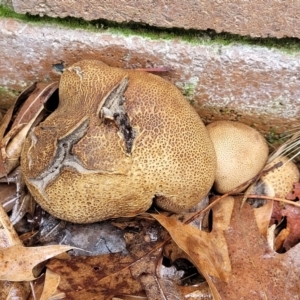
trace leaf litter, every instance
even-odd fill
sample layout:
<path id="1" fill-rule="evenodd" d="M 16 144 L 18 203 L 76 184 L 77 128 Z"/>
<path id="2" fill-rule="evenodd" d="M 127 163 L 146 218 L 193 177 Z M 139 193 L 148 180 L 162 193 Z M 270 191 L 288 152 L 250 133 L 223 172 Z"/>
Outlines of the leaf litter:
<path id="1" fill-rule="evenodd" d="M 144 215 L 136 219 L 118 220 L 113 221 L 114 225 L 120 225 L 124 231 L 126 246 L 128 253 L 114 253 L 87 257 L 82 255 L 65 259 L 52 258 L 48 262 L 46 272 L 53 272 L 60 280 L 57 288 L 51 292 L 61 297 L 66 294 L 66 299 L 110 299 L 115 296 L 121 299 L 130 295 L 158 299 L 184 299 L 183 289 L 171 280 L 164 280 L 158 271 L 162 266 L 162 247 L 173 240 L 185 254 L 181 256 L 190 259 L 207 281 L 211 289 L 214 299 L 246 299 L 251 296 L 251 299 L 280 299 L 285 295 L 289 295 L 289 299 L 294 299 L 299 291 L 299 285 L 295 283 L 299 275 L 298 266 L 300 259 L 297 254 L 298 245 L 283 254 L 276 253 L 268 243 L 265 237 L 268 225 L 266 221 L 272 212 L 273 206 L 272 200 L 260 208 L 252 208 L 246 203 L 241 208 L 241 198 L 227 197 L 212 207 L 212 228 L 210 232 L 206 232 L 191 225 L 180 222 L 177 218 L 165 216 L 161 214 L 152 214 L 168 231 L 163 230 L 148 216 Z M 17 235 L 13 230 L 5 212 L 6 217 L 3 223 L 4 236 L 12 236 L 11 240 L 17 242 L 6 242 L 5 249 L 0 251 L 6 257 L 0 261 L 14 261 L 22 266 L 21 256 L 26 267 L 26 271 L 20 270 L 9 272 L 4 268 L 5 280 L 33 280 L 32 270 L 34 265 L 48 258 L 47 249 L 55 246 L 39 247 L 41 252 L 37 255 L 35 247 L 25 247 L 21 245 Z M 180 251 L 173 244 L 172 251 L 177 253 L 180 258 Z M 290 285 L 283 279 L 288 276 Z M 61 248 L 62 252 L 70 249 Z M 49 285 L 46 280 L 45 286 Z M 27 259 L 33 257 L 32 261 Z"/>
<path id="2" fill-rule="evenodd" d="M 0 205 L 0 275 L 1 299 L 15 299 L 15 297 L 20 297 L 17 299 L 27 299 L 30 291 L 28 282 L 37 278 L 33 274 L 34 267 L 48 259 L 56 255 L 71 249 L 72 247 L 56 245 L 45 247 L 36 247 L 32 248 L 23 246 L 22 243 L 12 225 L 4 209 Z"/>
<path id="3" fill-rule="evenodd" d="M 162 247 L 165 241 L 168 237 L 167 232 L 162 229 L 154 220 L 141 220 L 136 222 L 136 225 L 140 223 L 140 230 L 132 230 L 132 226 L 125 230 L 125 239 L 127 243 L 128 254 L 115 253 L 98 256 L 91 256 L 87 257 L 81 256 L 73 257 L 67 260 L 52 259 L 47 265 L 48 268 L 56 273 L 61 275 L 61 282 L 58 288 L 66 294 L 67 299 L 110 299 L 127 295 L 143 296 L 147 295 L 148 299 L 184 299 L 171 281 L 160 279 L 157 270 L 161 264 Z M 147 237 L 151 231 L 152 235 L 155 230 L 157 238 L 152 239 Z M 172 295 L 165 298 L 167 292 L 170 294 L 170 285 Z"/>

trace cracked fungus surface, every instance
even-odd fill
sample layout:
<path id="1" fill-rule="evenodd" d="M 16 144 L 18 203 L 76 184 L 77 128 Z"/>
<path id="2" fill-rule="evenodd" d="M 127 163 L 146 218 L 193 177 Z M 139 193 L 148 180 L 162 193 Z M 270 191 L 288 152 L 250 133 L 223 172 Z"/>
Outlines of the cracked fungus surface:
<path id="1" fill-rule="evenodd" d="M 28 188 L 40 205 L 46 210 L 55 216 L 72 222 L 83 223 L 93 222 L 115 217 L 135 215 L 148 209 L 154 201 L 159 206 L 170 211 L 177 212 L 190 208 L 201 200 L 207 193 L 213 184 L 216 168 L 216 158 L 214 149 L 205 127 L 197 114 L 181 94 L 177 88 L 160 77 L 144 72 L 112 68 L 99 61 L 85 60 L 77 63 L 65 70 L 61 78 L 59 89 L 59 106 L 48 118 L 33 129 L 26 141 L 21 158 L 21 165 Z"/>

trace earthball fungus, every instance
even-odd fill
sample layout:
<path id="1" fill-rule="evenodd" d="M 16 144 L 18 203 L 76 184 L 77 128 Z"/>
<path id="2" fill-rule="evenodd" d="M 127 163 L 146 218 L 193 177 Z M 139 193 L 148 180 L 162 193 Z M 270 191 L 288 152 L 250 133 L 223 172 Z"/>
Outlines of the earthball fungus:
<path id="1" fill-rule="evenodd" d="M 79 223 L 88 223 L 116 217 L 133 215 L 147 210 L 154 201 L 161 208 L 175 212 L 180 212 L 194 206 L 207 194 L 213 184 L 216 168 L 216 157 L 213 145 L 205 127 L 195 111 L 176 87 L 160 77 L 144 72 L 110 67 L 100 61 L 92 60 L 83 60 L 67 68 L 62 74 L 59 87 L 59 107 L 41 123 L 30 132 L 24 146 L 21 157 L 21 166 L 28 189 L 40 205 L 47 211 L 58 218 Z"/>
<path id="2" fill-rule="evenodd" d="M 214 187 L 218 193 L 227 193 L 258 174 L 264 166 L 268 157 L 268 146 L 263 136 L 257 131 L 251 127 L 240 122 L 226 121 L 217 121 L 208 125 L 207 128 L 214 145 L 217 157 L 217 169 Z M 246 186 L 235 191 L 235 193 L 241 192 Z"/>
<path id="3" fill-rule="evenodd" d="M 262 194 L 271 197 L 277 197 L 285 199 L 288 194 L 293 191 L 293 185 L 299 181 L 299 172 L 298 168 L 295 163 L 292 162 L 288 157 L 280 156 L 275 159 L 270 163 L 266 165 L 264 169 L 266 170 L 270 168 L 281 161 L 282 165 L 269 171 L 269 172 L 261 177 L 259 181 L 255 184 L 254 189 L 251 193 L 258 194 Z"/>

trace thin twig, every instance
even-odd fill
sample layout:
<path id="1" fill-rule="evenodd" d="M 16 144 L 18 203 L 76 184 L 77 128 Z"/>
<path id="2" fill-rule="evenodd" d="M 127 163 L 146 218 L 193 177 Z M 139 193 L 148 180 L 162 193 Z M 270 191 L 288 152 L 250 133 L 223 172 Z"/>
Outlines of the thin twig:
<path id="1" fill-rule="evenodd" d="M 192 222 L 196 219 L 202 214 L 210 210 L 214 205 L 218 203 L 223 199 L 235 193 L 236 191 L 245 186 L 245 187 L 256 181 L 262 176 L 266 174 L 276 168 L 278 168 L 282 166 L 282 162 L 279 162 L 267 169 L 263 169 L 259 174 L 245 182 L 241 184 L 235 188 L 228 192 L 220 196 L 207 206 L 203 209 L 195 214 L 183 223 L 186 224 L 188 224 Z"/>
<path id="2" fill-rule="evenodd" d="M 250 194 L 246 197 L 249 198 L 255 198 L 268 200 L 272 200 L 281 202 L 296 206 L 300 207 L 300 203 L 299 202 L 295 202 L 293 201 L 281 198 L 274 197 L 262 195 Z"/>

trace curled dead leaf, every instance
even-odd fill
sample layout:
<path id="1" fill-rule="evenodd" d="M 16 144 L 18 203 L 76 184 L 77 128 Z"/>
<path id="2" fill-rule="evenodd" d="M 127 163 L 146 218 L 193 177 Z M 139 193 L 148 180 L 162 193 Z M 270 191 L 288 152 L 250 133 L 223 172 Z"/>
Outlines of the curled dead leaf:
<path id="1" fill-rule="evenodd" d="M 32 126 L 36 121 L 44 109 L 44 105 L 47 101 L 58 88 L 58 82 L 53 82 L 51 83 L 36 83 L 28 88 L 19 96 L 14 105 L 5 115 L 1 122 L 0 129 L 0 177 L 5 176 L 16 167 L 18 166 L 20 154 L 21 154 L 22 146 L 29 131 Z"/>

